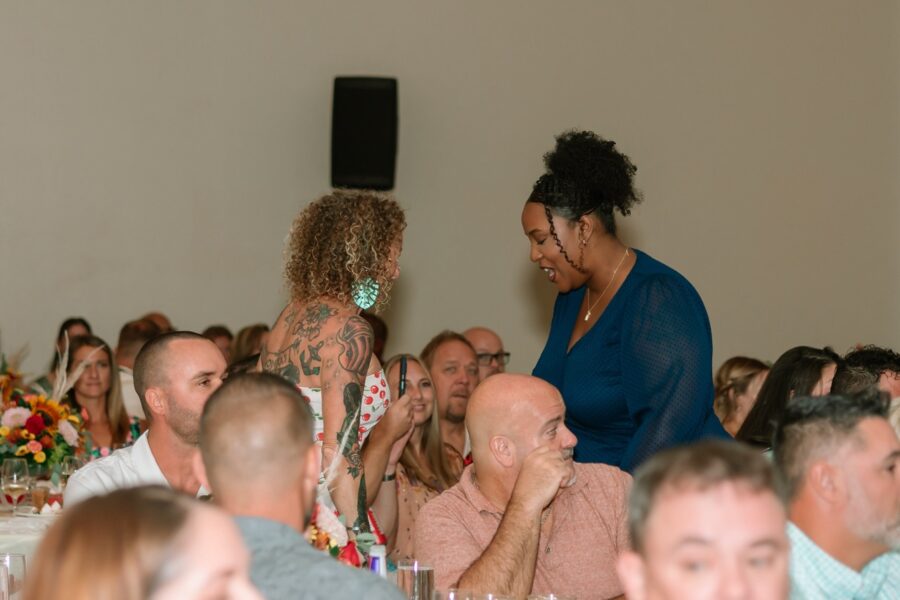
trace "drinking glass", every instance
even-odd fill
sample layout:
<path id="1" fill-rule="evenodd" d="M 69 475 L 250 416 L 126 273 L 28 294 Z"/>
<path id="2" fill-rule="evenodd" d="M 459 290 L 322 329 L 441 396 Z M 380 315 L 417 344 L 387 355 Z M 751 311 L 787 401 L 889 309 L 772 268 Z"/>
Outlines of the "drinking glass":
<path id="1" fill-rule="evenodd" d="M 74 456 L 67 456 L 64 457 L 60 467 L 60 486 L 64 488 L 67 483 L 69 477 L 77 470 L 83 466 L 82 460 Z"/>
<path id="2" fill-rule="evenodd" d="M 473 600 L 474 597 L 472 592 L 464 590 L 452 589 L 445 591 L 435 591 L 433 594 L 433 600 Z"/>
<path id="3" fill-rule="evenodd" d="M 527 600 L 575 600 L 571 597 L 567 596 L 561 596 L 551 593 L 543 595 L 529 595 Z"/>
<path id="4" fill-rule="evenodd" d="M 403 560 L 399 562 L 397 569 L 397 585 L 404 593 L 408 600 L 432 600 L 434 588 L 434 572 L 432 567 L 415 560 Z"/>
<path id="5" fill-rule="evenodd" d="M 490 593 L 485 594 L 477 594 L 472 597 L 472 600 L 514 600 L 512 597 L 508 596 Z"/>
<path id="6" fill-rule="evenodd" d="M 26 572 L 25 556 L 21 554 L 0 554 L 0 576 L 5 569 L 6 577 L 4 581 L 0 582 L 0 591 L 3 591 L 3 584 L 6 584 L 7 597 L 2 600 L 22 600 L 24 597 L 24 587 Z"/>
<path id="7" fill-rule="evenodd" d="M 27 492 L 30 484 L 28 465 L 24 458 L 8 458 L 4 460 L 0 469 L 0 481 L 2 481 L 2 489 L 7 501 L 11 503 L 14 507 L 20 502 Z"/>

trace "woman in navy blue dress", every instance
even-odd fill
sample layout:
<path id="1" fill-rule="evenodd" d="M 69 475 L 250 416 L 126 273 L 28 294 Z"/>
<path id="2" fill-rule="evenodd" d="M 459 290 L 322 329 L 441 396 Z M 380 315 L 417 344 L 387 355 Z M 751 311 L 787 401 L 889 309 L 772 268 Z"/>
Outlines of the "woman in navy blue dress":
<path id="1" fill-rule="evenodd" d="M 629 248 L 616 237 L 615 209 L 625 216 L 641 197 L 632 184 L 636 166 L 610 142 L 591 132 L 568 132 L 558 137 L 555 150 L 545 156 L 547 172 L 537 180 L 522 214 L 522 225 L 531 245 L 531 258 L 559 290 L 547 343 L 533 373 L 561 390 L 567 409 L 566 424 L 579 439 L 574 458 L 580 462 L 603 462 L 630 471 L 660 449 L 706 437 L 727 437 L 713 411 L 712 346 L 709 320 L 701 299 L 691 284 L 677 272 L 639 250 Z"/>

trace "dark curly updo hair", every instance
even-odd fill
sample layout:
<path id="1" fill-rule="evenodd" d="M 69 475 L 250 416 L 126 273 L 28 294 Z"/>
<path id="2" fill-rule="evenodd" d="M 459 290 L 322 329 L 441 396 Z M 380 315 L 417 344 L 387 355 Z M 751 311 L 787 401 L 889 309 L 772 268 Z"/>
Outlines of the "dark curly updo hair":
<path id="1" fill-rule="evenodd" d="M 404 213 L 391 194 L 365 190 L 340 189 L 322 197 L 310 204 L 296 217 L 288 240 L 284 273 L 293 299 L 310 300 L 325 297 L 330 297 L 347 304 L 352 304 L 352 290 L 355 283 L 370 277 L 378 284 L 380 291 L 375 308 L 380 308 L 386 303 L 392 283 L 390 277 L 394 267 L 388 260 L 392 244 L 399 239 L 406 225 Z"/>
<path id="2" fill-rule="evenodd" d="M 543 157 L 547 172 L 536 181 L 528 201 L 543 204 L 548 216 L 553 236 L 559 244 L 552 222 L 551 212 L 573 221 L 585 215 L 593 213 L 599 218 L 608 233 L 614 235 L 617 230 L 613 211 L 617 210 L 624 216 L 630 214 L 632 205 L 641 201 L 642 196 L 634 187 L 633 180 L 637 169 L 626 155 L 617 150 L 614 141 L 607 140 L 590 131 L 567 131 L 556 137 L 556 148 Z"/>

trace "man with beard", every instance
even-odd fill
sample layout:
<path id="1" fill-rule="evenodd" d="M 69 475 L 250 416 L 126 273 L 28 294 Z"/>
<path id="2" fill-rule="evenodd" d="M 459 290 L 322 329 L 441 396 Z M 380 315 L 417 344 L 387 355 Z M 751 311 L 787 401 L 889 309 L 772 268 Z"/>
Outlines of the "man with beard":
<path id="1" fill-rule="evenodd" d="M 205 495 L 193 469 L 193 457 L 197 450 L 200 414 L 211 393 L 220 386 L 226 366 L 223 356 L 214 343 L 196 333 L 186 332 L 173 332 L 156 337 L 145 344 L 134 361 L 134 384 L 150 426 L 132 446 L 117 450 L 109 456 L 88 464 L 70 477 L 64 493 L 64 500 L 67 505 L 118 489 L 152 484 L 168 486 L 192 495 Z"/>
<path id="2" fill-rule="evenodd" d="M 443 441 L 462 457 L 468 457 L 469 451 L 465 420 L 469 398 L 479 381 L 479 373 L 476 352 L 468 340 L 460 334 L 449 330 L 440 333 L 429 341 L 421 353 L 421 357 L 433 381 Z"/>
<path id="3" fill-rule="evenodd" d="M 602 464 L 575 464 L 571 457 L 577 440 L 565 425 L 565 408 L 559 390 L 542 380 L 527 375 L 495 374 L 480 384 L 469 401 L 466 423 L 471 439 L 474 463 L 465 469 L 458 484 L 423 506 L 417 518 L 415 540 L 416 558 L 434 567 L 436 589 L 458 588 L 519 598 L 533 594 L 605 599 L 621 597 L 622 587 L 615 574 L 616 557 L 628 547 L 626 504 L 632 477 L 615 467 Z"/>
<path id="4" fill-rule="evenodd" d="M 852 397 L 834 395 L 818 397 L 799 397 L 789 400 L 775 434 L 774 461 L 787 487 L 789 519 L 788 533 L 792 546 L 791 566 L 792 598 L 839 599 L 857 598 L 876 599 L 900 599 L 900 555 L 895 551 L 900 545 L 900 442 L 887 420 L 888 400 L 882 392 L 871 390 Z"/>
<path id="5" fill-rule="evenodd" d="M 314 550 L 303 536 L 314 505 L 320 470 L 321 449 L 313 443 L 313 417 L 303 397 L 297 389 L 275 374 L 261 373 L 234 375 L 212 395 L 203 412 L 200 430 L 201 457 L 194 460 L 198 476 L 213 492 L 216 503 L 234 516 L 251 556 L 251 578 L 268 600 L 367 598 L 379 600 L 401 600 L 403 596 L 398 588 L 371 573 L 345 566 L 325 553 Z"/>

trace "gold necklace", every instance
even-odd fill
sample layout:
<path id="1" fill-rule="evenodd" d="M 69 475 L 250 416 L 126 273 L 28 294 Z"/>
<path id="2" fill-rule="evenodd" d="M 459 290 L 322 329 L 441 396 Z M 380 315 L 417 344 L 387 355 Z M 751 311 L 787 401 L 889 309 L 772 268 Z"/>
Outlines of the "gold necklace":
<path id="1" fill-rule="evenodd" d="M 622 258 L 615 269 L 611 278 L 608 283 L 595 302 L 591 306 L 590 303 L 590 290 L 588 286 L 587 291 L 587 300 L 589 305 L 589 308 L 584 318 L 585 323 L 589 320 L 592 314 L 592 311 L 603 298 L 610 287 L 615 280 L 617 274 L 629 253 L 629 250 L 626 246 L 626 250 Z"/>

